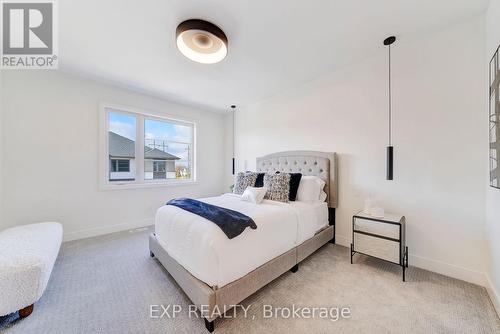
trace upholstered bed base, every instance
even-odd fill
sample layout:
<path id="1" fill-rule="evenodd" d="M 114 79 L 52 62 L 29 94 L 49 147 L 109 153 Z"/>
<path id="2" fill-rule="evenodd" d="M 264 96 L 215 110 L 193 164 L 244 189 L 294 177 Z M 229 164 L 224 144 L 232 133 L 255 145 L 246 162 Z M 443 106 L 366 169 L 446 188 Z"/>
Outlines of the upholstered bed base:
<path id="1" fill-rule="evenodd" d="M 214 310 L 228 310 L 232 305 L 236 305 L 287 271 L 297 266 L 303 260 L 325 244 L 332 240 L 334 235 L 334 226 L 330 225 L 300 245 L 264 264 L 243 277 L 226 285 L 221 288 L 211 287 L 193 276 L 168 254 L 158 242 L 155 235 L 151 234 L 149 240 L 149 245 L 151 256 L 155 256 L 171 275 L 198 309 L 208 311 L 201 315 L 206 319 L 207 328 L 213 330 L 213 325 L 214 317 L 211 316 Z"/>

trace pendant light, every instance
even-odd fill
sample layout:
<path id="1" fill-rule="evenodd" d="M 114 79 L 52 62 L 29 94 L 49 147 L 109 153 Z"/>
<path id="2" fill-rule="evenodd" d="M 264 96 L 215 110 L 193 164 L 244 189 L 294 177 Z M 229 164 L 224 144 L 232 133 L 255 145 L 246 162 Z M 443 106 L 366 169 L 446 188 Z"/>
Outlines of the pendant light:
<path id="1" fill-rule="evenodd" d="M 392 143 L 392 97 L 391 74 L 391 46 L 396 40 L 396 36 L 390 36 L 384 40 L 383 44 L 388 47 L 388 109 L 388 144 L 386 154 L 387 163 L 386 168 L 386 180 L 393 180 L 393 171 L 394 155 Z"/>
<path id="2" fill-rule="evenodd" d="M 236 107 L 235 105 L 231 105 L 232 115 L 232 173 L 234 176 L 235 172 L 235 130 L 235 112 Z"/>

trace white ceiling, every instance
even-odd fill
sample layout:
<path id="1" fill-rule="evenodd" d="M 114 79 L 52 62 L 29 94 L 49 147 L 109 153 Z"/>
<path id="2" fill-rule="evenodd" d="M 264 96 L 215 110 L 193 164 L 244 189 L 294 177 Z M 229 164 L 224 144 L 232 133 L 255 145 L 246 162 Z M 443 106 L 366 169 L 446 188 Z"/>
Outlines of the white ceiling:
<path id="1" fill-rule="evenodd" d="M 380 49 L 382 40 L 393 33 L 400 38 L 424 34 L 483 12 L 490 0 L 142 0 L 63 0 L 59 2 L 59 49 L 60 69 L 114 83 L 168 99 L 218 110 L 226 110 L 229 104 L 245 105 L 252 103 L 346 65 Z M 175 44 L 175 29 L 178 23 L 188 18 L 200 18 L 213 22 L 224 30 L 229 40 L 229 54 L 220 64 L 208 65 L 195 63 L 180 55 Z"/>

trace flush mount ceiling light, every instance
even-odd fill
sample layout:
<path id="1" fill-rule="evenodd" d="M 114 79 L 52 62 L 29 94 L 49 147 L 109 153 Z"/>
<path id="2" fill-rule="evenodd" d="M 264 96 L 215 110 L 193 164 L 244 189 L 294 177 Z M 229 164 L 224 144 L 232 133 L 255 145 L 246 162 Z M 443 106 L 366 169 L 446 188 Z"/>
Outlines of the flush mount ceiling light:
<path id="1" fill-rule="evenodd" d="M 228 41 L 224 32 L 217 26 L 209 22 L 198 19 L 190 19 L 179 24 L 176 30 L 176 40 L 179 51 L 188 58 L 196 62 L 207 64 L 211 64 L 220 62 L 226 57 Z"/>

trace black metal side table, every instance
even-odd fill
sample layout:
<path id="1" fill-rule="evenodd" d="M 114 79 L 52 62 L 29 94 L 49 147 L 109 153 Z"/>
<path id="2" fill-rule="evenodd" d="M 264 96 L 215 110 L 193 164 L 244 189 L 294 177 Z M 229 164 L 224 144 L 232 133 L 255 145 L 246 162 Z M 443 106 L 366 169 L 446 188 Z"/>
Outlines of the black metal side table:
<path id="1" fill-rule="evenodd" d="M 352 225 L 351 264 L 353 263 L 353 256 L 357 253 L 377 258 L 392 263 L 396 264 L 402 267 L 402 278 L 405 282 L 405 273 L 408 266 L 408 248 L 406 245 L 406 220 L 404 216 L 393 214 L 387 214 L 382 218 L 375 217 L 363 212 L 359 212 L 353 216 Z"/>

